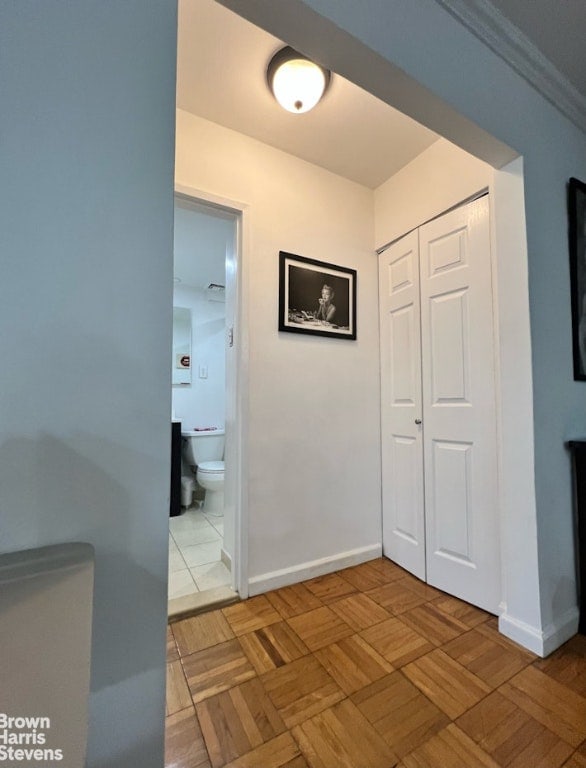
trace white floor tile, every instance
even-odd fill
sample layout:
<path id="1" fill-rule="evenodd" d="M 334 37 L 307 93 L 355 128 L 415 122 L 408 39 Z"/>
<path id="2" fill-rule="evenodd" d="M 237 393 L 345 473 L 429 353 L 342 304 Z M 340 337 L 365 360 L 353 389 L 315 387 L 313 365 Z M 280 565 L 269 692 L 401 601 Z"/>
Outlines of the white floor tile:
<path id="1" fill-rule="evenodd" d="M 205 526 L 203 525 L 173 532 L 173 536 L 177 545 L 180 550 L 187 546 L 207 543 L 221 541 L 222 537 L 213 526 L 206 522 Z"/>
<path id="2" fill-rule="evenodd" d="M 172 573 L 186 569 L 186 564 L 179 550 L 177 549 L 174 551 L 169 551 L 169 573 Z"/>
<path id="3" fill-rule="evenodd" d="M 178 552 L 178 548 L 176 543 L 171 532 L 170 531 L 169 538 L 169 554 L 171 557 L 171 553 Z"/>
<path id="4" fill-rule="evenodd" d="M 222 519 L 222 522 L 215 523 L 210 519 L 211 524 L 221 537 L 223 540 L 224 534 L 224 524 Z"/>
<path id="5" fill-rule="evenodd" d="M 170 574 L 168 584 L 168 598 L 171 599 L 194 593 L 198 591 L 197 587 L 189 570 L 185 569 Z"/>
<path id="6" fill-rule="evenodd" d="M 197 509 L 190 508 L 180 515 L 179 516 L 171 517 L 169 522 L 171 532 L 180 531 L 191 528 L 201 527 L 209 524 L 203 513 Z"/>
<path id="7" fill-rule="evenodd" d="M 181 546 L 180 550 L 186 563 L 189 568 L 197 566 L 220 561 L 221 544 L 221 540 L 219 540 L 208 543 L 204 543 L 185 547 Z"/>
<path id="8" fill-rule="evenodd" d="M 231 583 L 231 574 L 222 561 L 195 567 L 190 569 L 192 575 L 200 591 L 211 589 L 221 586 L 229 586 Z"/>

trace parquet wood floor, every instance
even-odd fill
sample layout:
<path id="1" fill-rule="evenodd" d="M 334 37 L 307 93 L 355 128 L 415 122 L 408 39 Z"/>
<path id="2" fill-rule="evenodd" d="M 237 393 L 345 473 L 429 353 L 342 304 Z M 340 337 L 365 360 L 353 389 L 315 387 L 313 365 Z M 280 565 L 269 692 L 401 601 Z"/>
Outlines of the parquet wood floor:
<path id="1" fill-rule="evenodd" d="M 539 659 L 498 633 L 496 618 L 420 582 L 389 561 L 382 558 L 169 625 L 167 636 L 166 768 L 586 768 L 586 637 L 576 636 L 546 659 Z"/>

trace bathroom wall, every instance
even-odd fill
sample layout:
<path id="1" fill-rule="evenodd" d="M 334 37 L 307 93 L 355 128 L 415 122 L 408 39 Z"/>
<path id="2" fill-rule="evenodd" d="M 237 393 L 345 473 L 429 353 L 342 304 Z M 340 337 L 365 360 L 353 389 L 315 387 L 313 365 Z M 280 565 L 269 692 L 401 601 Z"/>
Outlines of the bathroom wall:
<path id="1" fill-rule="evenodd" d="M 181 420 L 183 429 L 191 429 L 202 426 L 225 426 L 225 302 L 209 301 L 204 290 L 179 285 L 174 288 L 173 306 L 190 308 L 192 316 L 192 386 L 172 386 L 172 406 L 175 417 Z"/>
<path id="2" fill-rule="evenodd" d="M 263 588 L 272 572 L 291 569 L 351 552 L 367 558 L 380 551 L 381 531 L 377 261 L 373 251 L 373 191 L 240 134 L 179 110 L 177 116 L 176 183 L 245 204 L 250 236 L 244 246 L 244 289 L 249 310 L 249 393 L 247 458 L 249 479 L 249 572 L 256 590 Z M 358 341 L 330 339 L 278 332 L 278 255 L 281 250 L 357 269 Z"/>

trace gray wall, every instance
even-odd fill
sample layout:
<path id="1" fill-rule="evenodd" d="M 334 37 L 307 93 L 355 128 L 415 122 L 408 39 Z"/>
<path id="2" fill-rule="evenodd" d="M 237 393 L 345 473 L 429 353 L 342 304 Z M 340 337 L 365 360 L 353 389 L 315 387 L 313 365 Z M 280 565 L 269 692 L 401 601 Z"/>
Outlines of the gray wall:
<path id="1" fill-rule="evenodd" d="M 176 7 L 170 0 L 50 0 L 10 0 L 0 3 L 0 328 L 1 391 L 0 402 L 0 551 L 5 552 L 46 544 L 78 540 L 94 544 L 96 559 L 88 766 L 161 768 L 164 709 L 164 646 L 167 565 L 172 273 L 174 120 Z"/>

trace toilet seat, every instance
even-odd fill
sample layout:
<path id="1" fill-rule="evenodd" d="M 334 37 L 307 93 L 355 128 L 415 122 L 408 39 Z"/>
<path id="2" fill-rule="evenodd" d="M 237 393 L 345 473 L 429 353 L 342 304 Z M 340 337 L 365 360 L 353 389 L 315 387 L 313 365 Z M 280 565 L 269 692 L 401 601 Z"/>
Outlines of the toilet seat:
<path id="1" fill-rule="evenodd" d="M 225 468 L 224 461 L 206 461 L 199 464 L 197 468 L 198 472 L 204 472 L 207 474 L 216 474 L 223 473 Z"/>

